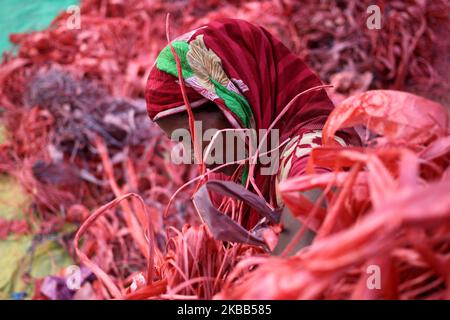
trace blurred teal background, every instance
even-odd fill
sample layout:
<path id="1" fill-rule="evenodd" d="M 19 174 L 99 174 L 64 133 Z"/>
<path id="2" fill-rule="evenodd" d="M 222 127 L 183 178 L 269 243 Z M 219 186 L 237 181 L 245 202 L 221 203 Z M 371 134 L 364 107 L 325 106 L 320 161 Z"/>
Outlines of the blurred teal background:
<path id="1" fill-rule="evenodd" d="M 46 28 L 59 12 L 66 10 L 68 6 L 75 4 L 79 4 L 79 0 L 0 0 L 0 54 L 12 47 L 11 43 L 9 41 L 9 34 L 14 33 L 39 30 Z"/>

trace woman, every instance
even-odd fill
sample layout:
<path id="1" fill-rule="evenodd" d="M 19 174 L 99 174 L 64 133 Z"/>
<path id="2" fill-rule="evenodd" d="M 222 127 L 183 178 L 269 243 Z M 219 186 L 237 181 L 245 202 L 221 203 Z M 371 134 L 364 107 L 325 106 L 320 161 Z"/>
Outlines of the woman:
<path id="1" fill-rule="evenodd" d="M 255 184 L 249 189 L 262 195 L 270 206 L 277 208 L 283 207 L 282 199 L 277 193 L 277 184 L 281 181 L 304 173 L 309 154 L 313 147 L 321 146 L 321 130 L 333 107 L 318 77 L 295 55 L 265 29 L 241 20 L 229 19 L 213 22 L 171 41 L 172 48 L 168 45 L 160 53 L 148 79 L 146 91 L 146 98 L 149 116 L 170 136 L 179 128 L 190 129 L 188 110 L 185 100 L 189 101 L 194 119 L 202 122 L 202 133 L 209 129 L 269 129 L 273 124 L 273 130 L 278 130 L 280 143 L 288 141 L 281 149 L 278 171 L 272 175 L 263 175 L 258 170 L 253 171 Z M 239 183 L 245 183 L 249 167 L 225 166 L 223 172 L 232 180 Z M 359 138 L 353 130 L 340 132 L 336 140 L 342 145 L 359 144 Z M 287 213 L 283 213 L 284 228 L 290 232 L 276 249 L 277 253 L 288 242 L 295 221 Z M 258 224 L 260 218 L 256 212 L 247 214 L 240 222 L 242 226 L 248 229 Z M 181 69 L 185 89 L 185 99 L 183 99 L 182 86 L 178 78 L 178 69 Z M 230 150 L 225 144 L 225 153 L 236 151 Z M 327 171 L 327 168 L 314 168 L 318 171 Z M 179 58 L 178 66 L 175 58 Z M 203 151 L 207 144 L 203 143 Z M 305 93 L 294 99 L 300 93 Z M 318 195 L 309 195 L 314 198 Z"/>

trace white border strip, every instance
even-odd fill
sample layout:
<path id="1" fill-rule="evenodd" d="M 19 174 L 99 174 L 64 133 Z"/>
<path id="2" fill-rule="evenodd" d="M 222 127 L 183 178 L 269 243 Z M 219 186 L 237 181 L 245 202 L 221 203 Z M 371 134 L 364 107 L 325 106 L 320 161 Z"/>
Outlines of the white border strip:
<path id="1" fill-rule="evenodd" d="M 153 121 L 163 118 L 167 116 L 185 111 L 187 111 L 187 109 L 186 105 L 180 105 L 182 106 L 172 108 L 167 110 L 162 111 L 156 114 L 154 118 L 153 117 Z M 202 105 L 209 100 L 205 98 L 204 98 L 197 101 L 190 103 L 191 108 L 194 108 Z"/>

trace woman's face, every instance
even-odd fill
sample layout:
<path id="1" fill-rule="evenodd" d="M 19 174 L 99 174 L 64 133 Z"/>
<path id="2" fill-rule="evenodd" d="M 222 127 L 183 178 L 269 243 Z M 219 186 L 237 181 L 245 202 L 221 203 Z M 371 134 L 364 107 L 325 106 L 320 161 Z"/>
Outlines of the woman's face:
<path id="1" fill-rule="evenodd" d="M 231 128 L 230 124 L 220 109 L 214 104 L 214 103 L 210 102 L 193 109 L 194 118 L 196 122 L 201 122 L 201 133 L 202 137 L 198 137 L 202 142 L 202 154 L 203 156 L 210 142 L 210 134 L 206 134 L 209 138 L 203 139 L 201 138 L 205 136 L 205 132 L 209 129 L 209 133 L 214 132 L 214 130 L 222 130 Z M 155 121 L 158 126 L 166 133 L 169 138 L 172 138 L 175 130 L 184 129 L 190 132 L 189 123 L 189 117 L 187 112 L 185 111 L 162 118 Z M 225 139 L 218 139 L 210 145 L 213 147 L 222 148 L 222 152 L 224 156 L 228 153 L 234 150 L 228 150 L 226 146 Z M 220 170 L 222 172 L 228 175 L 232 175 L 238 165 L 229 165 Z M 190 139 L 183 139 L 182 142 L 185 150 L 191 150 L 191 154 L 193 155 L 193 149 Z M 205 165 L 210 169 L 218 166 L 219 164 Z"/>

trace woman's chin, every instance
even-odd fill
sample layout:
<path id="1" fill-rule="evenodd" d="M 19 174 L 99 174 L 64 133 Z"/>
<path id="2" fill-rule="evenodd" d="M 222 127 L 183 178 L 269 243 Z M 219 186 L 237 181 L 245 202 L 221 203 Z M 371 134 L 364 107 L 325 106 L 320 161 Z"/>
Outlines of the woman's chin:
<path id="1" fill-rule="evenodd" d="M 234 165 L 230 165 L 222 166 L 222 164 L 206 164 L 206 168 L 209 170 L 214 170 L 214 172 L 224 174 L 228 176 L 232 176 L 236 169 L 237 169 L 237 165 L 233 164 Z"/>

